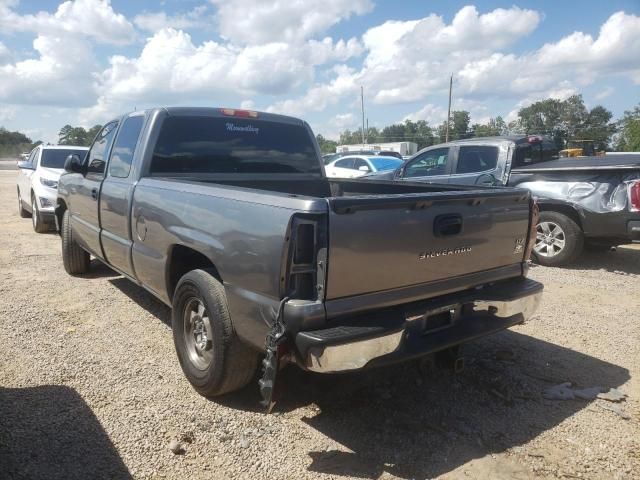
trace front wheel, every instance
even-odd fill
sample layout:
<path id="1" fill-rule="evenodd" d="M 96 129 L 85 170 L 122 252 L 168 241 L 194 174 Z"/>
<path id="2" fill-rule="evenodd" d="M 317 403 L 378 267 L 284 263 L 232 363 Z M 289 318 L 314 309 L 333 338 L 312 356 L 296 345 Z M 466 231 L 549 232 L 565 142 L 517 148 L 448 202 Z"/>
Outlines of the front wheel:
<path id="1" fill-rule="evenodd" d="M 230 317 L 224 288 L 209 270 L 193 270 L 182 277 L 177 285 L 172 304 L 172 326 L 174 342 L 178 358 L 184 374 L 197 392 L 206 397 L 214 397 L 240 389 L 250 382 L 256 372 L 258 361 L 258 354 L 240 341 L 233 328 Z"/>
<path id="2" fill-rule="evenodd" d="M 49 230 L 49 226 L 45 223 L 39 210 L 37 204 L 36 196 L 32 196 L 32 222 L 33 228 L 36 233 L 44 233 Z"/>
<path id="3" fill-rule="evenodd" d="M 18 211 L 21 218 L 27 218 L 30 216 L 28 211 L 24 208 L 24 206 L 20 193 L 19 189 L 18 191 Z"/>
<path id="4" fill-rule="evenodd" d="M 580 228 L 572 219 L 565 215 L 557 212 L 549 211 L 541 211 L 536 231 L 536 242 L 532 253 L 537 263 L 546 266 L 559 266 L 569 263 L 577 258 L 581 254 L 584 244 L 584 239 L 583 234 Z"/>
<path id="5" fill-rule="evenodd" d="M 89 253 L 82 249 L 74 239 L 70 223 L 70 215 L 67 209 L 63 215 L 61 229 L 62 257 L 65 270 L 71 275 L 76 275 L 85 273 L 89 270 L 90 262 L 90 257 Z"/>

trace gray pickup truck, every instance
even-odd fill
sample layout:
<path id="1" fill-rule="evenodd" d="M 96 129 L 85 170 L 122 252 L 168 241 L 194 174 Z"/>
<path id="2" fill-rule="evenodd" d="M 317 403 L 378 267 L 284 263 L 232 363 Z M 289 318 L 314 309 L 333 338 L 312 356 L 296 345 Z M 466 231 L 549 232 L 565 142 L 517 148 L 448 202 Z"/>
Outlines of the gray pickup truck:
<path id="1" fill-rule="evenodd" d="M 543 285 L 526 278 L 529 255 L 534 241 L 535 205 L 527 190 L 388 182 L 327 179 L 313 132 L 305 122 L 294 118 L 246 110 L 203 108 L 171 108 L 132 113 L 106 123 L 84 159 L 70 155 L 58 187 L 56 221 L 62 240 L 62 260 L 68 274 L 87 273 L 92 255 L 172 307 L 172 328 L 177 355 L 186 377 L 200 394 L 211 397 L 239 389 L 256 376 L 261 357 L 263 366 L 259 383 L 266 405 L 270 404 L 277 371 L 288 362 L 314 372 L 343 372 L 404 360 L 447 349 L 524 321 L 537 308 Z"/>

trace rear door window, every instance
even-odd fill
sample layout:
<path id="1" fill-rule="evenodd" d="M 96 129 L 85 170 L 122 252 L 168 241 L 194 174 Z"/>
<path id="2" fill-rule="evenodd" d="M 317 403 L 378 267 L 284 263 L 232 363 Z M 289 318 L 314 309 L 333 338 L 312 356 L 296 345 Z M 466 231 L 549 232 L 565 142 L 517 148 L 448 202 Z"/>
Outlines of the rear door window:
<path id="1" fill-rule="evenodd" d="M 404 177 L 416 177 L 440 175 L 446 175 L 448 172 L 449 152 L 449 148 L 438 148 L 426 152 L 413 159 L 405 168 L 404 173 Z"/>
<path id="2" fill-rule="evenodd" d="M 321 164 L 317 156 L 313 141 L 308 131 L 303 125 L 254 119 L 227 117 L 186 116 L 169 116 L 163 122 L 154 151 L 150 169 L 151 174 L 184 173 L 219 173 L 252 174 L 261 173 L 304 174 L 321 174 Z"/>
<path id="3" fill-rule="evenodd" d="M 109 174 L 114 177 L 125 178 L 129 176 L 133 157 L 140 133 L 142 129 L 144 121 L 144 116 L 139 115 L 127 118 L 124 122 L 119 132 L 113 148 L 109 165 Z"/>
<path id="4" fill-rule="evenodd" d="M 456 172 L 457 174 L 472 173 L 493 170 L 496 168 L 499 154 L 499 148 L 495 146 L 460 146 L 459 151 Z"/>
<path id="5" fill-rule="evenodd" d="M 100 176 L 104 175 L 105 168 L 107 157 L 117 129 L 118 122 L 114 121 L 105 125 L 96 138 L 88 154 L 88 159 L 87 174 L 90 174 Z"/>
<path id="6" fill-rule="evenodd" d="M 353 169 L 354 167 L 354 159 L 352 158 L 345 158 L 347 159 L 342 159 L 338 161 L 335 163 L 335 167 L 349 169 Z"/>

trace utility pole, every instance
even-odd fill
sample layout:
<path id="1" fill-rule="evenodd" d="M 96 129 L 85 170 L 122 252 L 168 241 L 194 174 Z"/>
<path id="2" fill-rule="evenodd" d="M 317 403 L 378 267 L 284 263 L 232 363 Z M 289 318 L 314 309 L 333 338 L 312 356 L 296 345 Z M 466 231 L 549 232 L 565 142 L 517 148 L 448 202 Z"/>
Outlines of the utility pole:
<path id="1" fill-rule="evenodd" d="M 364 146 L 365 142 L 365 126 L 364 105 L 364 101 L 363 86 L 361 86 L 361 101 L 362 121 L 362 143 Z"/>
<path id="2" fill-rule="evenodd" d="M 368 144 L 368 135 L 369 131 L 368 120 L 368 116 L 366 119 L 366 135 L 365 139 L 367 144 Z"/>
<path id="3" fill-rule="evenodd" d="M 449 130 L 450 120 L 451 110 L 452 88 L 452 82 L 453 76 L 451 73 L 450 80 L 449 90 L 448 111 L 446 125 L 446 132 L 445 143 L 448 143 L 449 139 Z"/>

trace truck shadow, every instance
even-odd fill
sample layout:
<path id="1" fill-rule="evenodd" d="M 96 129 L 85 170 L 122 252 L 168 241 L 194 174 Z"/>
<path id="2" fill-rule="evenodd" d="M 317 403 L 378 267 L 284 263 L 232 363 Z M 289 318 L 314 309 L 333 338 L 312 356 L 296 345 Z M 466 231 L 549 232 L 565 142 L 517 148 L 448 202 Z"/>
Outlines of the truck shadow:
<path id="1" fill-rule="evenodd" d="M 97 478 L 128 479 L 133 478 L 95 415 L 76 391 L 66 386 L 46 385 L 29 388 L 0 388 L 0 478 L 37 479 L 78 479 Z"/>
<path id="2" fill-rule="evenodd" d="M 279 373 L 280 398 L 274 414 L 302 414 L 301 420 L 341 447 L 309 451 L 311 472 L 376 479 L 385 472 L 404 478 L 430 478 L 445 474 L 475 459 L 523 445 L 585 408 L 597 408 L 592 401 L 577 400 L 555 401 L 543 399 L 542 393 L 547 387 L 570 381 L 577 387 L 599 386 L 605 389 L 622 386 L 631 377 L 627 369 L 591 356 L 511 330 L 467 344 L 463 352 L 467 365 L 462 373 L 426 368 L 424 363 L 412 362 L 352 374 L 336 375 L 310 374 L 292 366 Z M 119 277 L 108 281 L 170 328 L 170 309 L 151 295 L 125 278 Z M 256 378 L 246 389 L 212 400 L 234 410 L 261 412 Z M 612 413 L 602 411 L 614 421 L 622 421 Z"/>
<path id="3" fill-rule="evenodd" d="M 615 251 L 599 252 L 594 252 L 586 251 L 573 263 L 562 268 L 578 270 L 601 270 L 614 273 L 623 274 L 631 274 L 640 275 L 640 249 L 625 247 L 618 247 Z"/>
<path id="4" fill-rule="evenodd" d="M 293 369 L 286 371 L 287 395 L 278 408 L 287 411 L 309 404 L 316 414 L 303 417 L 303 421 L 352 452 L 334 449 L 307 452 L 312 460 L 309 471 L 335 475 L 377 479 L 385 471 L 402 478 L 434 478 L 478 458 L 524 444 L 593 403 L 581 400 L 553 401 L 542 399 L 542 393 L 547 387 L 568 381 L 578 386 L 619 387 L 630 378 L 628 370 L 587 355 L 513 331 L 505 331 L 495 336 L 467 345 L 464 352 L 468 365 L 461 374 L 438 370 L 423 371 L 415 364 L 402 364 L 357 375 L 326 376 L 308 375 Z M 613 416 L 612 421 L 624 421 Z"/>
<path id="5" fill-rule="evenodd" d="M 158 319 L 171 329 L 171 312 L 170 308 L 141 287 L 124 277 L 119 276 L 116 278 L 110 278 L 109 282 L 136 303 Z"/>

